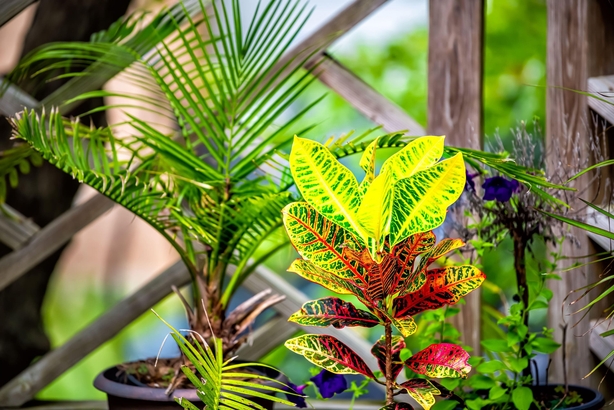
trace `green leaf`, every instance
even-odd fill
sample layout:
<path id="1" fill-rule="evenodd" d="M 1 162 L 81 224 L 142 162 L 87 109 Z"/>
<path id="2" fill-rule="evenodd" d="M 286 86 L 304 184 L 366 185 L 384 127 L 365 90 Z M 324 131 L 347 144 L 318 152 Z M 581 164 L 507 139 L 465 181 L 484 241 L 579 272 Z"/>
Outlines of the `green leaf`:
<path id="1" fill-rule="evenodd" d="M 509 359 L 509 365 L 511 370 L 516 373 L 520 373 L 525 369 L 527 368 L 529 364 L 528 359 L 527 357 L 523 357 L 519 358 L 513 358 Z"/>
<path id="2" fill-rule="evenodd" d="M 530 407 L 533 401 L 533 394 L 530 388 L 522 386 L 514 389 L 512 393 L 512 401 L 518 410 L 529 410 Z"/>
<path id="3" fill-rule="evenodd" d="M 476 390 L 485 390 L 493 388 L 495 385 L 495 381 L 489 377 L 479 374 L 478 374 L 471 377 L 468 381 L 470 387 Z M 480 370 L 476 369 L 478 371 Z"/>
<path id="4" fill-rule="evenodd" d="M 549 354 L 554 353 L 561 345 L 553 340 L 549 338 L 541 337 L 536 337 L 531 343 L 534 350 L 542 353 Z"/>
<path id="5" fill-rule="evenodd" d="M 324 335 L 313 335 L 309 334 L 290 339 L 284 343 L 289 350 L 301 355 L 314 364 L 336 374 L 362 374 L 367 377 L 371 378 L 375 378 L 372 372 L 364 361 L 353 350 L 343 343 L 332 336 Z"/>
<path id="6" fill-rule="evenodd" d="M 491 388 L 490 387 L 489 395 L 489 399 L 493 400 L 497 400 L 504 396 L 507 392 L 507 389 L 506 389 L 499 385 L 496 385 Z"/>
<path id="7" fill-rule="evenodd" d="M 445 138 L 441 136 L 424 136 L 416 139 L 408 143 L 405 147 L 387 159 L 382 166 L 380 174 L 389 173 L 393 183 L 399 180 L 410 177 L 418 172 L 433 166 L 443 155 Z"/>
<path id="8" fill-rule="evenodd" d="M 320 268 L 315 264 L 303 259 L 295 259 L 287 271 L 292 272 L 312 282 L 319 284 L 327 289 L 339 294 L 356 294 L 355 287 L 348 281 L 342 279 Z"/>
<path id="9" fill-rule="evenodd" d="M 376 149 L 378 142 L 378 137 L 370 143 L 364 151 L 362 156 L 360 160 L 360 166 L 365 172 L 365 176 L 363 180 L 359 186 L 359 193 L 362 198 L 373 181 L 375 177 L 375 171 Z"/>
<path id="10" fill-rule="evenodd" d="M 465 168 L 462 154 L 458 154 L 453 157 L 415 174 L 411 177 L 399 180 L 394 186 L 393 193 L 393 204 L 390 225 L 390 245 L 393 246 L 415 233 L 428 231 L 436 228 L 442 224 L 445 218 L 447 207 L 457 200 L 463 191 L 465 183 Z"/>
<path id="11" fill-rule="evenodd" d="M 356 179 L 350 170 L 337 161 L 328 148 L 319 143 L 299 137 L 295 137 L 290 156 L 290 167 L 296 184 L 305 200 L 321 215 L 360 238 L 366 238 L 364 230 L 358 222 L 356 213 L 361 200 Z"/>
<path id="12" fill-rule="evenodd" d="M 503 353 L 512 352 L 511 348 L 505 340 L 493 339 L 489 339 L 481 341 L 481 345 L 486 349 L 493 352 Z"/>
<path id="13" fill-rule="evenodd" d="M 454 400 L 442 400 L 444 401 L 439 401 L 435 403 L 435 405 L 430 409 L 433 410 L 452 410 L 456 408 L 460 403 Z"/>
<path id="14" fill-rule="evenodd" d="M 482 363 L 478 366 L 477 366 L 476 370 L 480 373 L 494 373 L 498 371 L 502 371 L 507 370 L 507 368 L 501 361 L 497 360 L 490 360 L 490 361 Z"/>

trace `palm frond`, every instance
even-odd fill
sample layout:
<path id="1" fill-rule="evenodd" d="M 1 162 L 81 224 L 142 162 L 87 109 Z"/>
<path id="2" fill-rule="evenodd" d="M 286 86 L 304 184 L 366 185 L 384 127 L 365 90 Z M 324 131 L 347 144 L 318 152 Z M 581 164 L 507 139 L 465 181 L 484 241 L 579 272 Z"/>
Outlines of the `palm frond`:
<path id="1" fill-rule="evenodd" d="M 195 386 L 199 397 L 205 405 L 206 409 L 216 410 L 221 409 L 241 410 L 248 409 L 260 409 L 265 410 L 263 406 L 255 402 L 254 398 L 265 399 L 277 403 L 294 406 L 292 402 L 275 396 L 275 394 L 285 394 L 284 388 L 285 384 L 262 373 L 254 372 L 259 368 L 271 368 L 262 364 L 252 363 L 238 363 L 231 361 L 225 361 L 222 349 L 222 340 L 215 337 L 211 339 L 212 345 L 207 344 L 204 338 L 190 333 L 191 342 L 176 329 L 153 311 L 171 330 L 171 335 L 183 353 L 195 368 L 196 373 L 187 365 L 182 366 L 182 370 L 186 376 Z M 180 398 L 175 400 L 185 409 L 193 410 L 198 408 L 188 401 Z"/>

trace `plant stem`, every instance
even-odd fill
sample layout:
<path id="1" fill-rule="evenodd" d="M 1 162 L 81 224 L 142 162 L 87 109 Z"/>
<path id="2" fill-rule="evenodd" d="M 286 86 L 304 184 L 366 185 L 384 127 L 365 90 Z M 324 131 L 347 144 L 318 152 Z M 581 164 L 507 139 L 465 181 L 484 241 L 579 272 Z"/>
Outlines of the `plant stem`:
<path id="1" fill-rule="evenodd" d="M 516 274 L 518 293 L 523 306 L 523 323 L 528 329 L 529 321 L 529 316 L 528 312 L 529 304 L 529 294 L 527 282 L 526 263 L 525 259 L 526 255 L 526 242 L 524 236 L 521 232 L 513 231 L 514 264 L 514 269 Z M 527 354 L 524 351 L 525 340 L 520 341 L 520 357 L 523 357 Z M 531 374 L 530 366 L 522 372 L 526 376 Z"/>
<path id="2" fill-rule="evenodd" d="M 385 365 L 386 391 L 386 405 L 395 403 L 393 397 L 394 395 L 393 389 L 392 364 L 392 327 L 390 322 L 385 324 L 385 349 L 386 361 Z"/>

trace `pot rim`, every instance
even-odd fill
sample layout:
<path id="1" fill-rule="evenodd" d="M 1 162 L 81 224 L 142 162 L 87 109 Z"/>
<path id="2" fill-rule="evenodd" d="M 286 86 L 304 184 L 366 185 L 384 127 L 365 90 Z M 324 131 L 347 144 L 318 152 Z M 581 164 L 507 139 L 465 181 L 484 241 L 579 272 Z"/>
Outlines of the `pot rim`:
<path id="1" fill-rule="evenodd" d="M 141 400 L 165 402 L 175 401 L 175 398 L 182 398 L 192 402 L 196 401 L 200 401 L 196 389 L 176 389 L 169 396 L 165 392 L 166 388 L 144 387 L 131 385 L 118 382 L 109 378 L 108 374 L 117 370 L 117 365 L 104 370 L 97 375 L 93 383 L 95 388 L 105 393 L 109 396 L 113 396 L 130 399 Z M 284 384 L 288 384 L 288 379 L 282 372 L 278 372 L 277 377 L 272 377 Z"/>
<path id="2" fill-rule="evenodd" d="M 578 393 L 582 394 L 582 391 L 587 392 L 592 392 L 595 396 L 593 399 L 585 403 L 583 403 L 578 406 L 567 408 L 573 410 L 601 409 L 605 403 L 605 399 L 601 393 L 597 390 L 589 387 L 570 384 L 569 383 L 568 388 L 579 391 Z M 530 386 L 533 390 L 534 389 L 542 387 L 547 388 L 553 388 L 559 386 L 565 386 L 560 383 L 555 383 L 553 384 L 538 385 Z"/>

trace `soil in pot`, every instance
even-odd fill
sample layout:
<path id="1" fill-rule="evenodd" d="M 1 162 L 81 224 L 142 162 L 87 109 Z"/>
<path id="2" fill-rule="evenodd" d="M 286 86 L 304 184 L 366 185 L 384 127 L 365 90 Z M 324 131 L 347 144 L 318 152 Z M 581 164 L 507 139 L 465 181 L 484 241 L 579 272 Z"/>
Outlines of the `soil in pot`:
<path id="1" fill-rule="evenodd" d="M 155 409 L 159 410 L 164 409 L 175 410 L 179 408 L 174 398 L 183 397 L 202 409 L 203 404 L 197 396 L 196 391 L 187 379 L 175 383 L 178 379 L 174 365 L 178 360 L 166 360 L 158 363 L 150 374 L 147 370 L 154 364 L 152 360 L 143 361 L 119 365 L 106 370 L 97 376 L 94 382 L 96 388 L 107 393 L 108 402 L 110 410 Z M 287 378 L 281 373 L 266 367 L 255 367 L 251 369 L 255 374 L 262 374 L 270 378 L 278 380 L 287 384 Z M 265 399 L 250 397 L 250 399 L 267 409 L 273 409 L 273 402 Z M 167 395 L 167 387 L 172 383 L 175 388 L 171 393 Z M 275 383 L 266 381 L 262 383 L 273 385 Z"/>
<path id="2" fill-rule="evenodd" d="M 603 396 L 597 391 L 586 387 L 570 385 L 567 396 L 565 393 L 565 388 L 561 385 L 546 385 L 542 386 L 531 386 L 535 400 L 542 405 L 542 408 L 562 410 L 566 409 L 581 410 L 594 410 L 601 409 L 605 403 Z"/>

